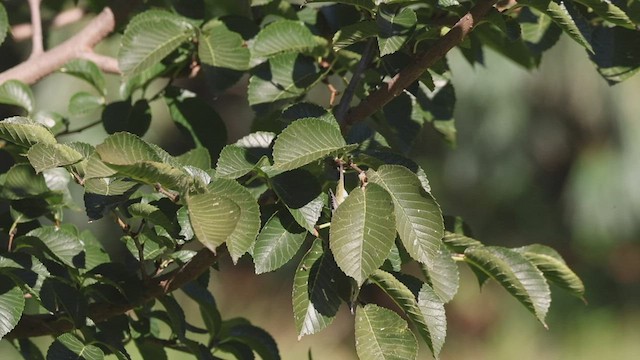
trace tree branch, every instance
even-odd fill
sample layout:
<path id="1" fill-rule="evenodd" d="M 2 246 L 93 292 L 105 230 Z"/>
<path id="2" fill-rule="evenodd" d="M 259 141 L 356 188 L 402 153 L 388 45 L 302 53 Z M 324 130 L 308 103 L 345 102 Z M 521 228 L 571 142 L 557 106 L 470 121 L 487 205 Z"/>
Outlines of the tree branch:
<path id="1" fill-rule="evenodd" d="M 42 27 L 42 22 L 41 18 L 40 9 L 41 0 L 28 0 L 31 15 L 32 35 L 32 51 L 29 58 L 33 58 L 38 56 L 44 52 L 43 40 Z"/>
<path id="2" fill-rule="evenodd" d="M 147 302 L 178 289 L 199 276 L 216 261 L 218 256 L 205 247 L 199 251 L 188 263 L 166 275 L 153 278 L 145 282 L 141 298 L 126 304 L 94 303 L 89 305 L 88 317 L 96 323 L 104 321 L 133 309 Z M 25 338 L 57 334 L 73 330 L 73 325 L 66 316 L 44 314 L 42 315 L 23 315 L 18 324 L 5 338 L 10 339 Z"/>
<path id="3" fill-rule="evenodd" d="M 66 10 L 58 14 L 51 20 L 50 25 L 53 28 L 58 28 L 81 20 L 84 15 L 84 10 L 80 8 L 71 8 L 73 9 Z M 34 33 L 34 26 L 30 23 L 15 24 L 11 28 L 11 32 L 13 39 L 17 42 L 25 40 L 32 37 Z"/>
<path id="4" fill-rule="evenodd" d="M 387 83 L 383 85 L 364 99 L 363 101 L 348 112 L 342 125 L 342 130 L 345 134 L 351 126 L 356 123 L 362 121 L 375 113 L 391 100 L 400 94 L 408 87 L 419 78 L 421 74 L 442 58 L 454 47 L 460 44 L 463 40 L 484 17 L 498 0 L 478 0 L 478 2 L 471 8 L 469 12 L 459 19 L 450 31 L 439 39 L 425 52 L 416 56 L 413 62 L 404 68 Z"/>
<path id="5" fill-rule="evenodd" d="M 374 56 L 376 41 L 374 37 L 367 42 L 363 51 L 362 56 L 355 70 L 352 75 L 352 77 L 343 94 L 334 114 L 339 124 L 343 123 L 344 119 L 359 83 L 362 78 L 364 72 Z"/>
<path id="6" fill-rule="evenodd" d="M 100 14 L 90 21 L 88 25 L 79 32 L 61 44 L 39 55 L 31 57 L 26 61 L 0 74 L 0 85 L 8 80 L 13 79 L 19 80 L 27 84 L 33 84 L 43 77 L 56 71 L 67 62 L 72 59 L 92 57 L 101 60 L 98 66 L 105 66 L 101 69 L 108 72 L 117 72 L 117 64 L 116 60 L 106 61 L 104 56 L 97 56 L 92 50 L 94 46 L 114 30 L 115 24 L 114 14 L 109 8 L 105 8 Z"/>

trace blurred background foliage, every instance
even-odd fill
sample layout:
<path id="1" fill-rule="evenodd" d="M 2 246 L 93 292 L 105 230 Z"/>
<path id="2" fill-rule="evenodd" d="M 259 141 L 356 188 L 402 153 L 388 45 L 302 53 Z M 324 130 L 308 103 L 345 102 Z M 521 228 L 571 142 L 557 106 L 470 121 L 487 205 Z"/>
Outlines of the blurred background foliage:
<path id="1" fill-rule="evenodd" d="M 442 359 L 636 359 L 640 354 L 640 87 L 640 76 L 610 88 L 595 70 L 582 49 L 566 38 L 545 54 L 540 68 L 530 72 L 486 49 L 484 66 L 470 66 L 456 49 L 449 56 L 457 98 L 455 117 L 458 136 L 456 148 L 447 145 L 431 128 L 424 128 L 411 155 L 424 167 L 445 214 L 462 216 L 470 225 L 475 237 L 488 244 L 514 247 L 530 243 L 542 243 L 556 247 L 586 284 L 588 306 L 560 291 L 553 291 L 554 303 L 548 318 L 548 332 L 530 314 L 503 290 L 491 283 L 480 290 L 471 272 L 463 271 L 461 290 L 448 308 L 449 328 Z M 298 341 L 291 313 L 291 285 L 294 260 L 285 269 L 274 274 L 254 275 L 252 264 L 246 261 L 235 267 L 225 261 L 210 282 L 223 317 L 245 316 L 274 335 L 284 359 L 304 359 L 310 348 L 314 359 L 355 359 L 351 317 L 340 315 L 327 331 Z M 237 88 L 211 99 L 212 104 L 229 126 L 231 142 L 249 131 L 252 117 L 241 82 Z M 34 87 L 38 108 L 66 113 L 67 99 L 84 84 L 63 74 L 53 74 Z M 155 102 L 153 127 L 146 137 L 175 153 L 184 149 L 163 105 Z M 79 225 L 103 234 L 105 245 L 115 237 L 106 230 L 113 228 L 109 219 L 88 223 L 82 208 L 72 215 Z M 2 46 L 3 62 L 12 57 L 21 57 L 30 44 L 8 42 Z M 77 23 L 49 33 L 51 47 L 85 24 Z M 74 136 L 95 145 L 106 135 L 100 127 Z M 8 344 L 0 342 L 0 359 L 18 358 Z M 72 129 L 92 121 L 97 115 L 71 118 Z M 118 94 L 119 79 L 110 76 L 110 94 Z M 102 45 L 107 52 L 117 49 L 117 37 Z M 190 320 L 199 317 L 196 305 L 185 309 Z M 50 340 L 42 338 L 37 342 L 46 349 Z M 180 359 L 182 354 L 168 351 L 172 359 Z M 421 358 L 430 358 L 425 345 Z"/>

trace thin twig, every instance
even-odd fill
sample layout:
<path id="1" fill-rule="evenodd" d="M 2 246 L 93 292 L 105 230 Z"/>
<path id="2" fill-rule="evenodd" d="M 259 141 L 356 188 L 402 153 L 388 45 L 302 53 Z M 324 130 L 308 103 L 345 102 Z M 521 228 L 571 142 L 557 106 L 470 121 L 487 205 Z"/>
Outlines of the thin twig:
<path id="1" fill-rule="evenodd" d="M 375 38 L 371 38 L 366 44 L 360 60 L 356 67 L 351 79 L 340 101 L 335 110 L 334 114 L 339 124 L 343 124 L 345 117 L 358 85 L 362 78 L 364 72 L 370 63 L 375 52 L 375 45 L 376 43 Z"/>
<path id="2" fill-rule="evenodd" d="M 79 133 L 90 128 L 99 124 L 103 122 L 101 118 L 100 120 L 98 120 L 73 130 L 66 129 L 66 130 L 62 132 L 57 134 L 56 136 L 64 136 L 76 133 Z"/>
<path id="3" fill-rule="evenodd" d="M 28 0 L 30 10 L 31 14 L 32 36 L 32 51 L 29 58 L 33 58 L 41 55 L 44 51 L 43 40 L 42 27 L 42 23 L 40 9 L 41 0 Z"/>
<path id="4" fill-rule="evenodd" d="M 386 104 L 401 93 L 414 82 L 429 68 L 442 58 L 454 47 L 460 44 L 464 39 L 485 16 L 498 0 L 479 0 L 468 13 L 461 17 L 449 32 L 437 40 L 428 50 L 421 54 L 417 55 L 412 63 L 404 68 L 387 83 L 383 85 L 371 94 L 356 106 L 349 111 L 341 124 L 342 132 L 346 133 L 351 126 L 358 122 L 362 121 L 378 111 Z"/>

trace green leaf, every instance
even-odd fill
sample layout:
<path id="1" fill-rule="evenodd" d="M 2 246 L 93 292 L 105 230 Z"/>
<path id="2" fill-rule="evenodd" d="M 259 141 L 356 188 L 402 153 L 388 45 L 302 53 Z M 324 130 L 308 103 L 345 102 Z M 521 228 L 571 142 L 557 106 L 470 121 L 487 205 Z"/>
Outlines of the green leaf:
<path id="1" fill-rule="evenodd" d="M 276 343 L 272 336 L 264 330 L 258 327 L 245 323 L 236 325 L 229 329 L 228 340 L 233 341 L 237 341 L 249 346 L 252 350 L 258 354 L 261 359 L 266 360 L 280 360 L 280 354 Z"/>
<path id="2" fill-rule="evenodd" d="M 309 250 L 302 259 L 295 272 L 292 297 L 294 317 L 299 340 L 302 336 L 317 333 L 331 324 L 336 315 L 341 302 L 340 297 L 336 290 L 335 281 L 335 276 L 338 271 L 337 266 L 329 253 L 324 253 L 322 241 L 316 238 Z"/>
<path id="3" fill-rule="evenodd" d="M 516 251 L 520 253 L 541 271 L 547 279 L 579 298 L 584 300 L 584 286 L 581 280 L 567 265 L 560 255 L 553 249 L 547 246 L 537 244 L 534 244 L 514 249 Z"/>
<path id="4" fill-rule="evenodd" d="M 284 171 L 295 169 L 312 162 L 322 159 L 330 154 L 339 150 L 345 147 L 346 143 L 339 129 L 334 125 L 326 121 L 315 118 L 298 119 L 282 131 L 282 132 L 276 139 L 273 148 L 274 168 Z"/>
<path id="5" fill-rule="evenodd" d="M 23 163 L 14 165 L 7 171 L 1 193 L 3 198 L 13 200 L 18 200 L 44 194 L 49 191 L 43 174 L 36 174 L 35 170 L 28 164 Z"/>
<path id="6" fill-rule="evenodd" d="M 297 252 L 301 246 L 306 236 L 306 231 L 298 226 L 294 219 L 286 216 L 282 213 L 276 212 L 266 223 L 259 234 L 254 245 L 253 254 L 256 274 L 260 274 L 278 269 L 290 260 Z"/>
<path id="7" fill-rule="evenodd" d="M 6 335 L 16 326 L 20 319 L 25 305 L 25 299 L 22 290 L 12 280 L 5 276 L 0 276 L 0 340 Z"/>
<path id="8" fill-rule="evenodd" d="M 446 320 L 444 304 L 435 294 L 427 284 L 423 284 L 423 289 L 427 287 L 435 297 L 430 297 L 430 302 L 423 300 L 421 307 L 413 292 L 397 278 L 391 274 L 381 270 L 376 270 L 369 279 L 384 291 L 402 310 L 406 315 L 412 325 L 417 329 L 419 334 L 423 338 L 437 358 L 442 347 L 446 333 Z M 421 292 L 418 294 L 425 297 Z"/>
<path id="9" fill-rule="evenodd" d="M 372 12 L 375 10 L 376 5 L 381 1 L 377 0 L 374 5 L 374 1 L 370 0 L 307 0 L 308 3 L 327 3 L 325 2 L 338 3 L 352 5 L 368 10 Z"/>
<path id="10" fill-rule="evenodd" d="M 139 136 L 143 136 L 149 128 L 151 123 L 151 109 L 146 99 L 137 100 L 133 105 L 128 101 L 121 101 L 113 102 L 107 105 L 102 113 L 102 123 L 107 133 L 112 134 L 123 131 L 129 132 Z"/>
<path id="11" fill-rule="evenodd" d="M 87 299 L 81 293 L 78 288 L 56 277 L 52 277 L 45 280 L 40 293 L 41 305 L 47 310 L 52 313 L 57 313 L 64 317 L 66 321 L 71 322 L 77 328 L 85 326 L 87 322 Z"/>
<path id="12" fill-rule="evenodd" d="M 240 208 L 240 216 L 235 229 L 232 233 L 227 242 L 228 250 L 235 264 L 241 256 L 253 247 L 256 237 L 260 228 L 260 210 L 256 201 L 250 192 L 244 187 L 233 180 L 221 179 L 216 179 L 209 184 L 208 189 L 212 194 L 222 197 L 227 197 L 237 204 Z"/>
<path id="13" fill-rule="evenodd" d="M 54 144 L 57 142 L 50 130 L 44 126 L 27 118 L 18 116 L 12 117 L 0 121 L 0 138 L 8 141 L 23 147 L 29 147 L 36 143 L 40 142 Z"/>
<path id="14" fill-rule="evenodd" d="M 180 339 L 184 339 L 186 331 L 186 325 L 185 314 L 182 308 L 178 302 L 173 297 L 169 295 L 165 295 L 158 298 L 159 301 L 165 309 L 169 318 L 172 334 L 177 336 L 179 340 Z"/>
<path id="15" fill-rule="evenodd" d="M 332 41 L 334 50 L 338 51 L 360 41 L 362 41 L 378 34 L 378 26 L 374 21 L 370 20 L 366 21 L 363 21 L 353 24 L 348 25 L 343 27 L 334 34 Z"/>
<path id="16" fill-rule="evenodd" d="M 195 234 L 199 241 L 212 251 L 215 252 L 217 247 L 229 239 L 230 235 L 234 232 L 241 214 L 241 209 L 235 202 L 228 198 L 216 195 L 212 193 L 196 195 L 186 197 L 186 203 L 189 213 L 189 220 Z"/>
<path id="17" fill-rule="evenodd" d="M 585 36 L 576 23 L 576 21 L 569 13 L 564 2 L 557 3 L 557 2 L 550 0 L 520 0 L 518 4 L 530 6 L 542 12 L 548 16 L 566 33 L 575 41 L 586 49 L 592 54 L 594 51 L 590 42 Z"/>
<path id="18" fill-rule="evenodd" d="M 160 157 L 152 146 L 137 136 L 126 132 L 120 132 L 107 137 L 102 144 L 96 145 L 96 153 L 99 155 L 101 160 L 107 163 L 117 165 L 129 165 L 145 161 L 162 162 Z"/>
<path id="19" fill-rule="evenodd" d="M 29 86 L 17 80 L 8 80 L 0 85 L 0 103 L 3 104 L 14 105 L 25 109 L 28 113 L 32 113 L 34 110 L 34 106 L 35 102 L 33 94 Z"/>
<path id="20" fill-rule="evenodd" d="M 177 234 L 178 230 L 177 228 L 177 224 L 168 218 L 166 214 L 162 212 L 160 208 L 154 205 L 147 203 L 133 203 L 128 208 L 128 212 L 134 217 L 138 217 L 144 219 L 154 225 L 157 225 L 163 228 L 168 232 L 172 234 Z"/>
<path id="21" fill-rule="evenodd" d="M 104 359 L 104 353 L 99 347 L 89 344 L 85 344 L 79 339 L 71 333 L 67 333 L 59 336 L 55 340 L 50 346 L 48 350 L 46 359 L 49 360 L 100 360 Z"/>
<path id="22" fill-rule="evenodd" d="M 227 134 L 225 124 L 215 110 L 200 98 L 189 92 L 183 91 L 181 94 L 175 94 L 171 93 L 172 96 L 165 98 L 173 120 L 183 133 L 185 133 L 192 138 L 196 146 L 202 146 L 208 149 L 211 158 L 216 159 L 227 141 Z"/>
<path id="23" fill-rule="evenodd" d="M 245 43 L 241 35 L 228 29 L 222 21 L 215 19 L 204 25 L 203 30 L 203 35 L 199 37 L 198 48 L 198 55 L 202 63 L 213 66 L 238 70 L 245 70 L 249 68 L 250 52 Z"/>
<path id="24" fill-rule="evenodd" d="M 457 292 L 459 285 L 459 273 L 457 264 L 453 259 L 451 253 L 444 244 L 441 244 L 436 256 L 431 259 L 431 261 L 425 264 L 420 265 L 427 276 L 429 282 L 441 300 L 445 303 L 451 301 Z"/>
<path id="25" fill-rule="evenodd" d="M 203 170 L 207 170 L 211 168 L 211 158 L 209 153 L 207 149 L 203 147 L 198 147 L 176 157 L 177 161 L 186 166 L 196 167 Z"/>
<path id="26" fill-rule="evenodd" d="M 101 264 L 110 262 L 111 260 L 108 253 L 104 249 L 99 241 L 95 237 L 92 232 L 88 230 L 81 231 L 80 238 L 84 245 L 84 264 L 83 268 L 87 271 L 89 271 Z"/>
<path id="27" fill-rule="evenodd" d="M 294 98 L 301 96 L 307 92 L 307 87 L 313 84 L 319 75 L 316 63 L 313 58 L 305 56 L 295 52 L 276 55 L 270 58 L 268 62 L 261 65 L 256 68 L 255 73 L 249 80 L 248 96 L 249 104 L 254 105 L 266 103 L 271 103 L 276 101 Z"/>
<path id="28" fill-rule="evenodd" d="M 36 171 L 38 173 L 48 169 L 75 164 L 83 159 L 83 155 L 71 147 L 64 144 L 59 144 L 37 143 L 29 149 L 27 156 L 29 161 Z"/>
<path id="29" fill-rule="evenodd" d="M 355 329 L 356 345 L 356 349 L 358 356 L 361 360 L 408 360 L 417 358 L 418 345 L 415 337 L 408 327 L 406 322 L 398 315 L 392 311 L 373 304 L 368 304 L 363 307 L 359 305 L 356 310 Z"/>
<path id="30" fill-rule="evenodd" d="M 45 248 L 37 247 L 51 254 L 68 266 L 75 267 L 74 261 L 74 257 L 79 254 L 84 250 L 84 245 L 73 228 L 67 227 L 44 226 L 30 231 L 23 237 L 16 239 L 17 244 L 22 245 L 22 242 L 28 243 L 32 243 L 31 238 L 36 238 L 41 241 Z"/>
<path id="31" fill-rule="evenodd" d="M 101 71 L 95 63 L 91 61 L 83 59 L 75 59 L 66 63 L 60 70 L 61 72 L 81 79 L 87 82 L 92 86 L 102 95 L 106 95 L 106 86 L 104 77 Z"/>
<path id="32" fill-rule="evenodd" d="M 1 2 L 0 5 L 0 45 L 4 42 L 7 33 L 9 29 L 9 22 L 6 10 L 2 4 Z"/>
<path id="33" fill-rule="evenodd" d="M 236 179 L 245 175 L 256 168 L 256 166 L 262 163 L 268 164 L 268 159 L 262 158 L 269 148 L 258 148 L 252 149 L 239 146 L 236 144 L 232 144 L 224 147 L 220 154 L 216 168 L 216 175 L 219 177 L 229 179 Z M 274 137 L 272 133 L 265 133 L 270 134 L 272 139 Z"/>
<path id="34" fill-rule="evenodd" d="M 315 38 L 307 26 L 302 22 L 290 20 L 279 20 L 268 25 L 260 31 L 253 42 L 251 49 L 251 55 L 255 58 L 260 58 L 269 57 L 284 52 L 305 53 L 313 49 L 317 44 Z"/>
<path id="35" fill-rule="evenodd" d="M 597 14 L 605 20 L 613 24 L 624 27 L 629 29 L 633 29 L 635 28 L 634 24 L 627 14 L 621 9 L 613 3 L 605 0 L 574 0 L 575 2 L 580 3 L 591 8 Z"/>
<path id="36" fill-rule="evenodd" d="M 482 246 L 481 242 L 470 237 L 457 233 L 446 231 L 443 239 L 444 244 L 448 246 L 452 250 L 458 253 L 463 253 L 467 248 L 477 246 Z"/>
<path id="37" fill-rule="evenodd" d="M 159 62 L 176 49 L 183 43 L 196 36 L 196 29 L 184 18 L 169 12 L 158 10 L 151 10 L 139 14 L 130 21 L 124 32 L 118 56 L 119 67 L 125 76 L 135 75 Z"/>
<path id="38" fill-rule="evenodd" d="M 412 257 L 421 263 L 428 264 L 436 257 L 441 245 L 441 241 L 444 231 L 444 226 L 440 208 L 432 196 L 424 191 L 421 183 L 417 176 L 407 168 L 397 165 L 384 165 L 379 167 L 377 171 L 367 170 L 367 177 L 370 182 L 381 185 L 393 198 L 396 229 L 404 246 Z"/>
<path id="39" fill-rule="evenodd" d="M 610 85 L 615 84 L 629 78 L 640 71 L 640 32 L 618 27 L 595 27 L 593 34 L 593 41 L 595 54 L 591 55 L 591 59 L 598 67 L 598 71 Z"/>
<path id="40" fill-rule="evenodd" d="M 407 40 L 417 21 L 416 13 L 412 9 L 405 7 L 398 10 L 392 7 L 381 6 L 376 18 L 376 23 L 379 29 L 378 44 L 380 56 L 391 54 L 401 49 L 404 44 Z"/>
<path id="41" fill-rule="evenodd" d="M 73 115 L 81 115 L 88 114 L 101 108 L 105 105 L 105 101 L 104 97 L 88 93 L 88 92 L 81 91 L 74 94 L 71 98 L 69 102 L 68 108 L 69 112 Z"/>
<path id="42" fill-rule="evenodd" d="M 377 184 L 369 184 L 364 188 L 358 188 L 352 191 L 346 199 L 336 210 L 332 218 L 330 232 L 330 246 L 338 265 L 344 273 L 356 280 L 360 287 L 368 277 L 383 264 L 393 246 L 396 232 L 393 211 L 393 201 L 389 193 Z"/>
<path id="43" fill-rule="evenodd" d="M 221 324 L 222 323 L 221 316 L 217 308 L 216 302 L 211 292 L 207 289 L 209 284 L 209 272 L 207 271 L 195 280 L 186 284 L 185 286 L 181 287 L 181 290 L 198 304 L 203 321 L 209 333 L 210 338 L 215 338 L 220 330 Z"/>
<path id="44" fill-rule="evenodd" d="M 506 248 L 477 246 L 468 248 L 464 252 L 466 261 L 500 283 L 503 287 L 537 317 L 540 322 L 546 327 L 545 318 L 551 302 L 549 287 L 541 271 L 539 270 L 520 253 Z"/>
<path id="45" fill-rule="evenodd" d="M 0 257 L 0 273 L 6 275 L 18 284 L 25 289 L 37 299 L 39 299 L 39 293 L 43 283 L 51 275 L 47 269 L 37 257 L 22 253 L 17 252 Z"/>
<path id="46" fill-rule="evenodd" d="M 327 196 L 322 191 L 321 186 L 316 176 L 309 172 L 303 169 L 296 169 L 282 173 L 276 176 L 271 179 L 272 188 L 291 213 L 298 223 L 313 234 L 317 234 L 315 226 L 327 201 Z"/>

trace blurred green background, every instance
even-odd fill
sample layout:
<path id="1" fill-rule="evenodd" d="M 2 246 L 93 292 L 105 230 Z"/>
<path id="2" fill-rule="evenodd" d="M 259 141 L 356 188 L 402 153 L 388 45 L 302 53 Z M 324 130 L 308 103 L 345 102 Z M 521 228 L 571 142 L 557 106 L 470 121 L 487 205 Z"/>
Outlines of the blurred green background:
<path id="1" fill-rule="evenodd" d="M 547 331 L 514 299 L 492 282 L 480 290 L 469 269 L 462 268 L 462 284 L 458 295 L 447 307 L 449 320 L 447 341 L 441 359 L 640 359 L 640 164 L 640 76 L 611 88 L 601 79 L 583 51 L 566 38 L 544 55 L 541 68 L 530 72 L 487 50 L 485 66 L 471 67 L 456 50 L 449 55 L 457 96 L 455 117 L 458 131 L 457 148 L 446 145 L 432 129 L 424 129 L 412 154 L 424 167 L 445 214 L 462 216 L 470 225 L 475 237 L 488 244 L 513 246 L 540 242 L 556 248 L 585 282 L 587 305 L 554 287 Z M 310 348 L 314 359 L 355 359 L 352 316 L 345 307 L 333 325 L 321 333 L 298 340 L 292 317 L 291 298 L 292 264 L 275 274 L 256 276 L 249 260 L 235 266 L 225 260 L 212 278 L 211 285 L 224 318 L 243 316 L 272 333 L 278 343 L 284 360 L 305 359 Z M 80 82 L 60 74 L 54 74 L 35 86 L 38 108 L 66 112 L 67 99 L 82 86 Z M 248 131 L 251 113 L 240 85 L 239 90 L 210 100 L 231 128 L 231 141 Z M 154 127 L 146 137 L 177 151 L 174 128 L 161 104 L 154 104 Z M 102 233 L 112 225 L 106 221 L 89 223 L 81 210 L 73 215 L 80 226 Z M 98 127 L 75 137 L 94 144 L 100 142 L 105 131 Z M 18 358 L 6 342 L 0 342 L 0 359 Z M 199 324 L 196 306 L 186 308 L 188 319 Z M 73 119 L 72 128 L 91 121 L 90 117 Z M 53 44 L 67 35 L 53 32 L 49 42 Z M 422 344 L 421 358 L 430 358 L 426 345 Z M 117 78 L 112 78 L 112 94 L 117 94 Z M 37 341 L 45 349 L 50 340 L 43 337 Z M 170 351 L 170 359 L 189 358 Z M 118 237 L 104 235 L 103 241 L 108 243 Z M 103 49 L 115 48 L 115 39 Z"/>

